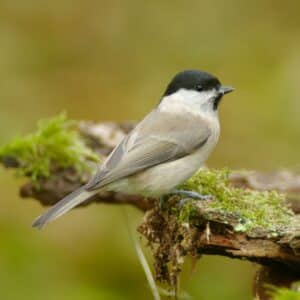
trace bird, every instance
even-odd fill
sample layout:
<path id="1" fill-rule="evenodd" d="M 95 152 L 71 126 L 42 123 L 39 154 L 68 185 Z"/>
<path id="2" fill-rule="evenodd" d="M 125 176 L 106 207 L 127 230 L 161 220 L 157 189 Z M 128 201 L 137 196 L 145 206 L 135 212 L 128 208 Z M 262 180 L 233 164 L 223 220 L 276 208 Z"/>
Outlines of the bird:
<path id="1" fill-rule="evenodd" d="M 191 191 L 178 190 L 176 188 L 190 177 L 203 165 L 218 142 L 220 131 L 218 112 L 219 105 L 224 95 L 232 92 L 234 88 L 222 85 L 217 77 L 205 71 L 193 70 L 187 70 L 177 73 L 170 82 L 156 107 L 143 119 L 136 126 L 114 149 L 98 168 L 97 172 L 87 183 L 64 198 L 34 221 L 33 226 L 40 229 L 50 222 L 63 215 L 75 207 L 92 197 L 100 191 L 109 191 L 118 192 L 130 195 L 140 195 L 144 197 L 160 199 L 169 194 L 176 193 L 197 199 L 205 199 L 205 195 L 201 195 Z"/>

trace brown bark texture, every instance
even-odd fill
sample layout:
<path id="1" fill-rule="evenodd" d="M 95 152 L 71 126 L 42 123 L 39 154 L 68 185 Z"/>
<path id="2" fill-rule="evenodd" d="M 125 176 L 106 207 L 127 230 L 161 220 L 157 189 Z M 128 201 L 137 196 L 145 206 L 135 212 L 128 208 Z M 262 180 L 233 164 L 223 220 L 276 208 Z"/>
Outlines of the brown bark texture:
<path id="1" fill-rule="evenodd" d="M 129 196 L 124 194 L 101 192 L 83 205 L 93 203 L 126 204 L 134 206 L 145 213 L 144 219 L 138 230 L 147 238 L 150 243 L 154 243 L 169 240 L 170 244 L 161 242 L 159 247 L 171 247 L 167 250 L 175 255 L 163 258 L 167 262 L 187 254 L 198 257 L 203 254 L 210 255 L 220 255 L 240 259 L 245 259 L 278 270 L 286 270 L 295 277 L 300 278 L 300 191 L 300 177 L 297 173 L 286 170 L 282 170 L 269 173 L 254 171 L 235 172 L 231 175 L 230 180 L 233 186 L 249 189 L 260 190 L 275 190 L 287 194 L 287 203 L 295 213 L 295 222 L 277 237 L 263 231 L 251 232 L 237 232 L 233 230 L 235 221 L 233 216 L 232 223 L 223 223 L 217 215 L 207 217 L 206 211 L 202 212 L 196 227 L 185 227 L 185 243 L 185 247 L 173 241 L 181 238 L 175 224 L 169 215 L 160 211 L 156 204 L 156 199 L 146 199 L 140 196 Z M 37 200 L 43 205 L 49 206 L 54 204 L 68 194 L 86 182 L 89 176 L 85 174 L 79 174 L 74 168 L 62 169 L 54 167 L 50 177 L 41 180 L 38 188 L 30 181 L 20 188 L 20 194 L 22 198 L 33 198 Z M 81 135 L 92 149 L 106 157 L 131 129 L 135 123 L 118 124 L 114 123 L 104 123 L 82 122 L 78 126 Z M 158 271 L 157 275 L 158 279 L 172 282 L 172 274 L 164 274 L 163 264 L 159 265 L 159 257 L 156 261 Z M 6 168 L 18 168 L 18 163 L 9 157 L 1 161 Z M 157 252 L 157 255 L 168 252 Z M 179 271 L 175 269 L 174 274 Z M 178 264 L 173 264 L 179 268 Z"/>

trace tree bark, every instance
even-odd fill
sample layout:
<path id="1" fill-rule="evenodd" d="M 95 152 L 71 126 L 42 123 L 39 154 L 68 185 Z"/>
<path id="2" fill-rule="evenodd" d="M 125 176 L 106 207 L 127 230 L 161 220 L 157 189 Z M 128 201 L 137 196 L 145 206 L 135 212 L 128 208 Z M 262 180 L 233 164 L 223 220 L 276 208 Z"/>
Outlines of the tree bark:
<path id="1" fill-rule="evenodd" d="M 167 257 L 169 261 L 180 255 L 190 254 L 196 256 L 203 254 L 224 256 L 252 261 L 267 266 L 273 266 L 285 268 L 300 278 L 300 200 L 300 175 L 290 171 L 283 170 L 270 173 L 264 173 L 256 171 L 242 172 L 235 172 L 231 175 L 230 179 L 233 186 L 257 190 L 276 190 L 287 194 L 287 205 L 290 205 L 295 213 L 294 222 L 287 227 L 280 235 L 275 237 L 264 231 L 238 233 L 233 230 L 235 221 L 233 217 L 232 223 L 222 223 L 218 215 L 207 217 L 206 211 L 201 211 L 197 226 L 185 228 L 186 245 L 182 247 L 181 243 L 169 243 L 160 244 L 160 247 L 178 247 L 169 250 L 175 252 L 174 257 Z M 139 230 L 152 244 L 164 240 L 178 239 L 178 229 L 171 226 L 177 226 L 171 216 L 157 208 L 155 199 L 146 199 L 140 196 L 131 196 L 115 193 L 101 192 L 83 205 L 92 203 L 127 204 L 135 206 L 142 211 L 146 212 L 143 223 L 139 226 Z M 85 174 L 78 174 L 73 168 L 63 169 L 53 167 L 51 177 L 42 179 L 38 188 L 30 181 L 20 188 L 20 194 L 22 198 L 33 198 L 37 200 L 43 205 L 52 205 L 86 182 L 89 176 Z M 81 122 L 78 130 L 89 146 L 97 152 L 106 157 L 132 128 L 135 123 L 124 123 L 126 124 Z M 8 157 L 2 160 L 3 165 L 9 168 L 18 168 L 18 162 L 14 159 Z M 163 266 L 158 264 L 158 279 L 173 281 L 172 276 L 163 274 Z M 163 253 L 158 251 L 157 255 Z"/>

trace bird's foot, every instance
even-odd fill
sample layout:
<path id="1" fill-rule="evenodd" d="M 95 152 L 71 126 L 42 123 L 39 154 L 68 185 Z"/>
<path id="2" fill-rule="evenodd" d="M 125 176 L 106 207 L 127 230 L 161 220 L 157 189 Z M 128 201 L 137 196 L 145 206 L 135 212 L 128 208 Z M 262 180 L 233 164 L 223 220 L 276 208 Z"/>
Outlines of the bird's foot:
<path id="1" fill-rule="evenodd" d="M 166 195 L 161 196 L 159 199 L 159 208 L 162 210 L 166 208 L 167 204 L 167 200 L 169 196 L 177 195 L 184 196 L 184 198 L 179 201 L 178 206 L 181 208 L 184 204 L 193 199 L 194 200 L 208 200 L 213 198 L 213 196 L 211 195 L 203 195 L 199 193 L 193 191 L 179 190 L 173 190 L 173 191 Z"/>
<path id="2" fill-rule="evenodd" d="M 179 190 L 175 190 L 171 192 L 170 195 L 179 195 L 196 200 L 206 200 L 211 199 L 214 197 L 211 195 L 204 195 L 193 191 Z"/>
<path id="3" fill-rule="evenodd" d="M 171 193 L 173 195 L 180 195 L 185 197 L 179 201 L 178 206 L 180 208 L 182 208 L 185 204 L 193 199 L 194 200 L 208 200 L 213 198 L 212 195 L 205 195 L 192 191 L 180 190 L 176 190 Z"/>

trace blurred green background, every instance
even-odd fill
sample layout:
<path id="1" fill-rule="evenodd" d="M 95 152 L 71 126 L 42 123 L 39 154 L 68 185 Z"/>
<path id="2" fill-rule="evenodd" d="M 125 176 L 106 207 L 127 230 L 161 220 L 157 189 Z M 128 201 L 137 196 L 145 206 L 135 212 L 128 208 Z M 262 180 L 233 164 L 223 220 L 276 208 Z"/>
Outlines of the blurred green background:
<path id="1" fill-rule="evenodd" d="M 269 170 L 281 168 L 298 168 L 300 145 L 299 115 L 300 111 L 300 33 L 299 2 L 273 0 L 155 1 L 29 0 L 0 0 L 0 144 L 9 141 L 13 136 L 31 131 L 39 119 L 49 117 L 65 110 L 72 119 L 105 120 L 138 120 L 157 103 L 167 83 L 176 72 L 190 68 L 207 70 L 218 76 L 224 84 L 235 86 L 236 92 L 225 98 L 220 109 L 222 135 L 217 148 L 209 160 L 209 166 Z M 125 226 L 121 208 L 99 205 L 77 210 L 40 232 L 31 229 L 30 223 L 43 209 L 34 201 L 20 199 L 17 194 L 20 182 L 1 168 L 0 177 L 2 190 L 0 216 L 0 281 L 1 299 L 44 300 L 152 299 Z M 197 300 L 219 299 L 242 300 L 252 299 L 252 280 L 256 267 L 248 263 L 216 257 L 206 257 L 199 261 L 196 273 L 190 274 L 191 262 L 187 264 L 182 280 L 182 287 Z M 131 214 L 137 223 L 141 215 L 132 210 Z"/>

